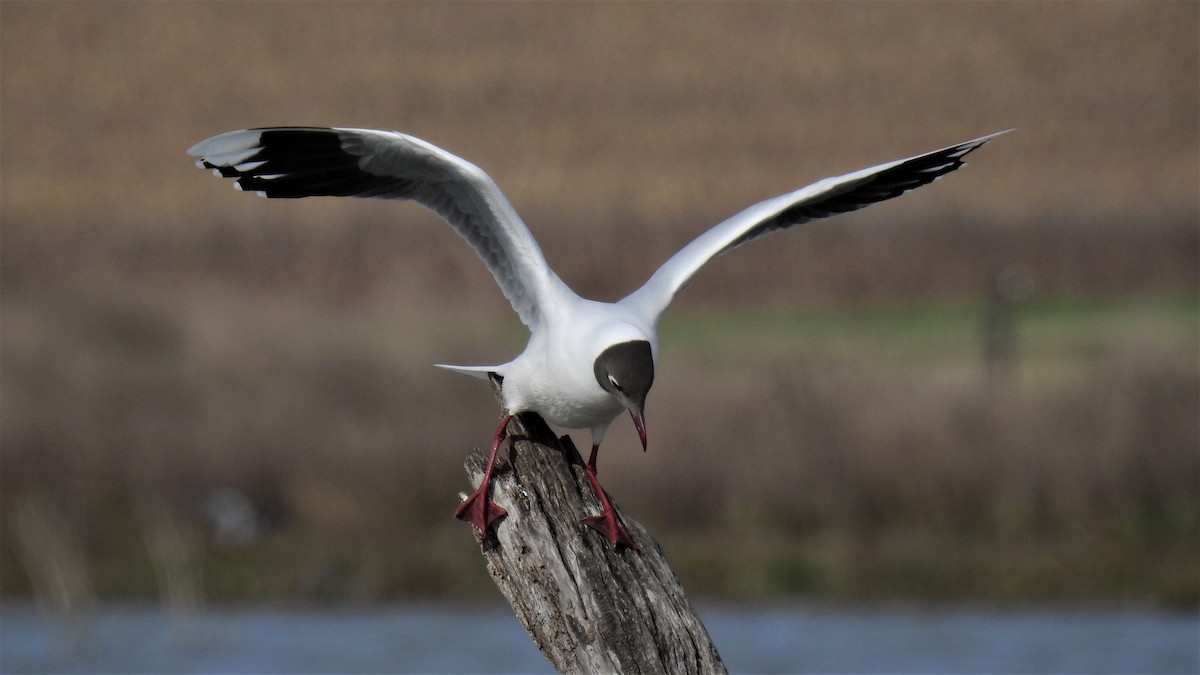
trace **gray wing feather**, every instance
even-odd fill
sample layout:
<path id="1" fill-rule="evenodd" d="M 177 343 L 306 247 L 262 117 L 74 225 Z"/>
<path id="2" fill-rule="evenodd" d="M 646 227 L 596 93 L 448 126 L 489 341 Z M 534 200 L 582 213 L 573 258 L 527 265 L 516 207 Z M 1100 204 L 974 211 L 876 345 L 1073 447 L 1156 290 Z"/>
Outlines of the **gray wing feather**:
<path id="1" fill-rule="evenodd" d="M 446 220 L 473 248 L 486 265 L 523 322 L 531 328 L 540 323 L 543 309 L 567 289 L 546 263 L 538 245 L 510 203 L 488 175 L 478 167 L 425 141 L 397 132 L 362 129 L 283 127 L 235 131 L 213 137 L 190 148 L 188 153 L 199 158 L 198 165 L 224 177 L 236 178 L 237 187 L 270 198 L 296 198 L 314 196 L 342 196 L 416 201 Z"/>
<path id="2" fill-rule="evenodd" d="M 642 287 L 622 301 L 656 322 L 675 296 L 709 260 L 722 253 L 770 233 L 819 219 L 826 218 L 898 196 L 917 187 L 927 184 L 963 165 L 963 157 L 1005 131 L 913 157 L 876 166 L 841 176 L 824 179 L 801 189 L 756 204 L 712 228 L 683 248 L 662 265 Z"/>

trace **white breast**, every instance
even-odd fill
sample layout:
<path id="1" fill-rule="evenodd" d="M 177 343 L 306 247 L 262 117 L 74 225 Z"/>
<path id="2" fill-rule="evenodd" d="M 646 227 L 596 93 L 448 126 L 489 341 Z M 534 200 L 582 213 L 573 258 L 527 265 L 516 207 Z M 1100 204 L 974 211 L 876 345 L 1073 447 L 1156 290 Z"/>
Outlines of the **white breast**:
<path id="1" fill-rule="evenodd" d="M 554 320 L 534 331 L 524 352 L 505 367 L 503 391 L 505 406 L 509 412 L 535 411 L 552 424 L 572 429 L 590 429 L 606 426 L 624 410 L 622 404 L 595 380 L 594 361 L 605 348 L 622 341 L 644 339 L 656 345 L 652 330 L 640 325 L 637 317 L 626 316 L 627 310 L 619 306 L 580 299 L 567 308 L 558 308 L 560 313 Z"/>
<path id="2" fill-rule="evenodd" d="M 582 368 L 578 362 L 565 361 L 541 350 L 534 350 L 532 341 L 530 347 L 506 369 L 503 390 L 505 407 L 511 413 L 535 411 L 552 424 L 571 429 L 584 429 L 608 424 L 624 409 L 618 400 L 599 386 L 591 369 L 590 361 Z"/>

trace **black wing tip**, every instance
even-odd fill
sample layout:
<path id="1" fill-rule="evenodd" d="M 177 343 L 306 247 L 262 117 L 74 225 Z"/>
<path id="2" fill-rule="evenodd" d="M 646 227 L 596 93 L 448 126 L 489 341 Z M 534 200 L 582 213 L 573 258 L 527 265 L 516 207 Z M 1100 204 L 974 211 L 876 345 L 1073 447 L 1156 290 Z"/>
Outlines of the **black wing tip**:
<path id="1" fill-rule="evenodd" d="M 199 157 L 195 164 L 219 177 L 236 179 L 234 184 L 237 189 L 270 198 L 298 198 L 312 196 L 365 196 L 382 190 L 389 179 L 360 170 L 358 156 L 344 150 L 340 130 L 332 127 L 308 127 L 293 126 L 250 128 L 215 136 L 192 147 L 188 152 Z"/>
<path id="2" fill-rule="evenodd" d="M 248 130 L 260 133 L 260 143 L 277 142 L 290 142 L 317 139 L 326 139 L 331 136 L 338 139 L 338 129 L 330 127 L 319 127 L 288 126 L 284 127 L 265 127 Z"/>
<path id="3" fill-rule="evenodd" d="M 1015 127 L 985 135 L 973 140 L 962 143 L 955 147 L 964 147 L 969 148 L 967 152 L 973 151 L 1000 136 L 1016 131 Z"/>
<path id="4" fill-rule="evenodd" d="M 882 176 L 898 170 L 912 174 L 913 182 L 900 192 L 906 192 L 931 182 L 945 175 L 960 169 L 966 165 L 965 156 L 1002 135 L 1012 132 L 1016 128 L 1010 128 L 915 157 L 903 162 L 897 168 L 883 172 Z"/>
<path id="5" fill-rule="evenodd" d="M 192 145 L 186 151 L 188 155 L 205 160 L 214 155 L 220 155 L 235 149 L 248 150 L 268 144 L 285 144 L 290 145 L 299 142 L 314 140 L 325 143 L 331 137 L 340 139 L 341 129 L 332 127 L 280 126 L 272 127 L 256 127 L 230 131 L 213 136 Z M 231 146 L 225 144 L 236 138 L 238 142 Z"/>
<path id="6" fill-rule="evenodd" d="M 896 198 L 910 191 L 931 183 L 965 166 L 965 156 L 999 136 L 1015 130 L 1008 129 L 900 161 L 889 168 L 880 171 L 862 182 L 814 203 L 803 202 L 787 207 L 758 227 L 751 230 L 731 244 L 728 249 L 769 232 L 816 219 L 821 219 L 856 210 L 872 204 Z"/>

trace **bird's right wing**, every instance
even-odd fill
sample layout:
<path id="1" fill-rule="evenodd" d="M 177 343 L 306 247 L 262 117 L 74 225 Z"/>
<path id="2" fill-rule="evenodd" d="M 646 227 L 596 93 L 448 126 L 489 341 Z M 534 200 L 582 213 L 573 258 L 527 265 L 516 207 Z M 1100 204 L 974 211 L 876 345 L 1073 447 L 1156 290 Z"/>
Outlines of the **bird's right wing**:
<path id="1" fill-rule="evenodd" d="M 473 248 L 487 266 L 522 321 L 532 329 L 541 322 L 543 312 L 569 291 L 547 264 L 535 240 L 507 199 L 487 174 L 478 167 L 425 141 L 394 131 L 334 128 L 279 127 L 228 132 L 198 143 L 187 152 L 200 158 L 196 164 L 220 176 L 237 178 L 236 187 L 270 198 L 295 198 L 313 196 L 342 196 L 416 201 L 444 218 Z"/>
<path id="2" fill-rule="evenodd" d="M 814 220 L 830 217 L 898 196 L 912 189 L 929 183 L 963 165 L 963 157 L 1004 132 L 1000 132 L 939 150 L 822 180 L 801 189 L 759 203 L 746 209 L 714 227 L 680 250 L 658 269 L 642 287 L 621 301 L 655 323 L 675 296 L 708 261 L 722 253 L 770 233 Z"/>

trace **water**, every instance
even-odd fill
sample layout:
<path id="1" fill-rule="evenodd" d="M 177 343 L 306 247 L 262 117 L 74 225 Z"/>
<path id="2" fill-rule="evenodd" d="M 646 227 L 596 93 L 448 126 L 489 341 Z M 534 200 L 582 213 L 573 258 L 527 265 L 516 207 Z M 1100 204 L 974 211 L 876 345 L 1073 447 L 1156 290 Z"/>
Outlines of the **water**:
<path id="1" fill-rule="evenodd" d="M 331 611 L 271 609 L 216 609 L 190 615 L 169 616 L 155 607 L 106 607 L 94 613 L 76 636 L 27 605 L 0 611 L 0 668 L 3 672 L 178 673 L 359 673 L 374 672 L 471 673 L 526 673 L 553 672 L 507 609 L 427 606 Z M 1071 611 L 947 609 L 936 610 L 710 606 L 700 613 L 731 672 L 960 673 L 1005 672 L 1050 673 L 1200 673 L 1200 618 L 1194 613 L 1171 614 L 1148 611 L 1076 610 Z"/>

